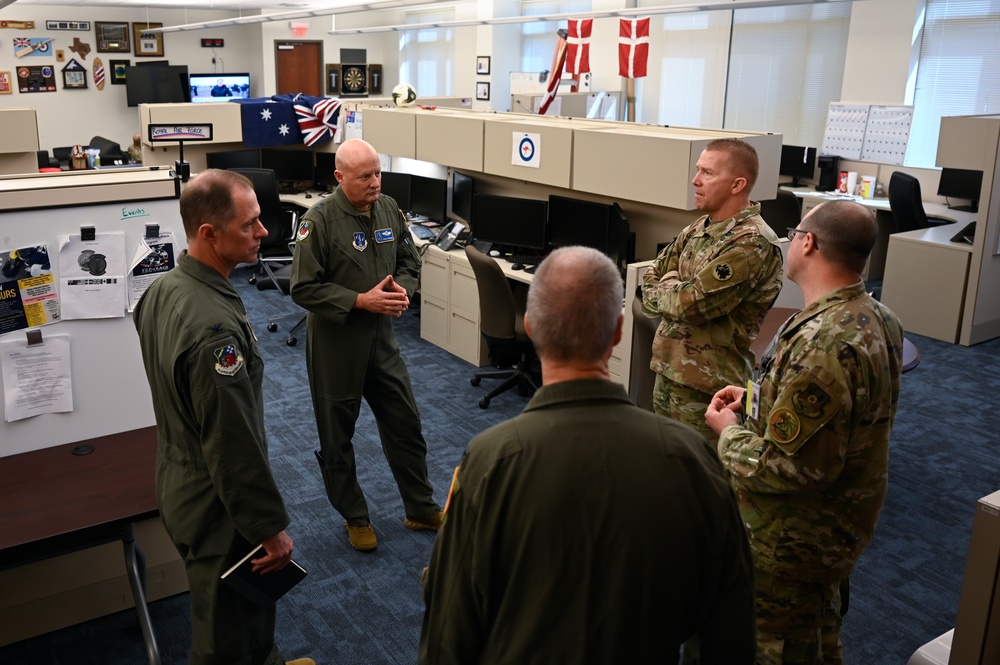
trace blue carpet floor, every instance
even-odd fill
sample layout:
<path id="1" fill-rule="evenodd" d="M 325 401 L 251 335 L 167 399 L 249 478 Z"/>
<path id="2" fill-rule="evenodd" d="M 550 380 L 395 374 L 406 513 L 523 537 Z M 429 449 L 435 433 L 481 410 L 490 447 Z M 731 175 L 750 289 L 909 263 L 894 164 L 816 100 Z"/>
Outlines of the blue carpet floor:
<path id="1" fill-rule="evenodd" d="M 905 375 L 897 420 L 892 436 L 890 489 L 874 541 L 852 577 L 851 608 L 843 625 L 847 665 L 904 664 L 916 648 L 954 626 L 975 502 L 1000 484 L 990 405 L 1000 390 L 1000 339 L 968 349 L 911 335 L 923 356 L 918 368 Z M 360 474 L 380 543 L 377 551 L 363 555 L 350 548 L 340 519 L 327 502 L 312 451 L 317 447 L 304 358 L 304 330 L 296 347 L 286 346 L 284 332 L 266 333 L 267 317 L 297 311 L 293 303 L 274 291 L 260 292 L 245 284 L 248 273 L 244 269 L 232 275 L 243 293 L 267 363 L 266 416 L 274 472 L 293 519 L 289 531 L 296 544 L 296 558 L 310 572 L 306 580 L 279 602 L 277 640 L 286 657 L 312 656 L 320 665 L 415 663 L 423 608 L 418 578 L 429 557 L 434 534 L 404 529 L 402 504 L 384 458 L 371 412 L 364 406 L 355 438 Z M 454 469 L 468 440 L 483 429 L 519 413 L 528 400 L 514 391 L 494 400 L 487 411 L 476 406 L 489 382 L 475 388 L 468 383 L 474 367 L 419 339 L 419 319 L 413 310 L 396 322 L 397 334 L 411 374 L 429 448 L 428 465 L 437 500 L 443 502 Z M 136 665 L 147 662 L 134 614 L 130 610 L 1 648 L 0 662 L 88 665 Z M 164 665 L 184 663 L 190 636 L 187 594 L 150 603 Z"/>

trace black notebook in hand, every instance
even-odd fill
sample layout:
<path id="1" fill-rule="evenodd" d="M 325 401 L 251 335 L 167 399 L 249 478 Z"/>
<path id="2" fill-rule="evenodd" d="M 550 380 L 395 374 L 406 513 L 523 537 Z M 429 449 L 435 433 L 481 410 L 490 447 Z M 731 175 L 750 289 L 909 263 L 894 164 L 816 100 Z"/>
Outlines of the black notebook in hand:
<path id="1" fill-rule="evenodd" d="M 293 560 L 281 570 L 261 574 L 252 570 L 252 560 L 266 556 L 262 544 L 258 546 L 220 577 L 225 583 L 259 605 L 267 607 L 273 604 L 306 576 L 307 572 Z"/>

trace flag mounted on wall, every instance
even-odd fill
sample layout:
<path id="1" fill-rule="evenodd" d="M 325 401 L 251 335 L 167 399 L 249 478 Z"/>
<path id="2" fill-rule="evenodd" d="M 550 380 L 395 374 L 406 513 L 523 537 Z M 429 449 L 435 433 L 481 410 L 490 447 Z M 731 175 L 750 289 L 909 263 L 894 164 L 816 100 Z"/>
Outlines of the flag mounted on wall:
<path id="1" fill-rule="evenodd" d="M 620 76 L 630 78 L 638 78 L 646 76 L 649 42 L 649 17 L 640 19 L 620 19 L 619 54 L 619 64 Z"/>
<path id="2" fill-rule="evenodd" d="M 593 19 L 568 19 L 567 54 L 565 68 L 567 73 L 574 75 L 590 72 L 589 55 L 589 48 L 591 39 Z"/>

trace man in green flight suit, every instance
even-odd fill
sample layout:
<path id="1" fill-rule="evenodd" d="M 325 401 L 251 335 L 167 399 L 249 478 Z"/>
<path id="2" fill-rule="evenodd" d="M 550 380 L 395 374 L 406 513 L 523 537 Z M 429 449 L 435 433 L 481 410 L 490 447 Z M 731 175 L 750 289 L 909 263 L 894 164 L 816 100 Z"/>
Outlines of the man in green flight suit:
<path id="1" fill-rule="evenodd" d="M 274 645 L 275 606 L 261 607 L 221 582 L 221 575 L 260 543 L 266 553 L 253 561 L 255 571 L 265 574 L 283 568 L 290 563 L 294 544 L 284 530 L 290 521 L 269 467 L 263 416 L 263 364 L 239 294 L 227 278 L 238 263 L 255 263 L 261 239 L 268 235 L 258 218 L 260 211 L 252 183 L 240 174 L 210 169 L 191 180 L 180 197 L 180 211 L 188 243 L 175 268 L 155 281 L 136 305 L 134 315 L 158 429 L 156 488 L 163 523 L 184 561 L 190 589 L 193 633 L 189 661 L 193 665 L 278 665 L 285 662 Z M 298 659 L 296 665 L 315 665 L 311 659 Z"/>
<path id="2" fill-rule="evenodd" d="M 841 587 L 872 537 L 887 489 L 889 436 L 898 402 L 904 332 L 896 315 L 865 292 L 861 274 L 878 235 L 873 213 L 853 201 L 832 201 L 812 209 L 796 229 L 789 229 L 788 276 L 802 288 L 806 306 L 783 325 L 762 360 L 758 382 L 751 383 L 750 403 L 746 404 L 747 387 L 731 385 L 718 392 L 707 410 L 706 422 L 719 435 L 718 453 L 732 480 L 749 533 L 755 568 L 758 648 L 757 662 L 766 665 L 841 664 Z M 740 424 L 737 413 L 746 414 L 746 424 Z"/>
<path id="3" fill-rule="evenodd" d="M 760 204 L 749 200 L 760 167 L 754 147 L 739 139 L 726 139 L 710 141 L 699 157 L 693 182 L 697 208 L 706 214 L 684 229 L 660 254 L 645 275 L 642 283 L 643 309 L 648 316 L 662 319 L 654 337 L 651 367 L 656 373 L 653 398 L 654 410 L 692 426 L 713 442 L 715 435 L 705 424 L 704 413 L 714 393 L 728 384 L 737 383 L 750 374 L 755 364 L 750 345 L 757 335 L 764 317 L 781 290 L 782 262 L 779 240 L 760 216 Z"/>
<path id="4" fill-rule="evenodd" d="M 380 192 L 381 170 L 377 152 L 365 141 L 351 138 L 337 149 L 335 176 L 339 185 L 332 195 L 306 212 L 297 231 L 291 282 L 291 298 L 307 311 L 307 366 L 321 450 L 317 454 L 330 503 L 344 518 L 351 546 L 360 551 L 371 551 L 378 545 L 366 501 L 358 481 L 352 439 L 363 396 L 376 419 L 383 449 L 403 500 L 406 528 L 438 530 L 442 512 L 433 499 L 426 466 L 426 446 L 410 380 L 392 329 L 392 318 L 402 316 L 418 283 L 421 262 L 397 203 Z"/>

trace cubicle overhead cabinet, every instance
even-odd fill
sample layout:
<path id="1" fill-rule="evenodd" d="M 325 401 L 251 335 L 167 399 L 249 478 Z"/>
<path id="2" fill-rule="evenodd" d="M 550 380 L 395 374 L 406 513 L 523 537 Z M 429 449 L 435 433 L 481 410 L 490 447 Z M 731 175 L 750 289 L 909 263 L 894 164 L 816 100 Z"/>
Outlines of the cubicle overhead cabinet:
<path id="1" fill-rule="evenodd" d="M 37 153 L 39 146 L 36 113 L 34 109 L 24 108 L 13 108 L 11 109 L 0 109 L 0 126 L 2 133 L 2 141 L 0 141 L 0 174 L 38 173 Z"/>
<path id="2" fill-rule="evenodd" d="M 572 184 L 573 128 L 567 123 L 557 123 L 542 121 L 526 121 L 524 116 L 509 115 L 493 117 L 486 123 L 483 171 L 495 175 L 568 189 Z"/>
<path id="3" fill-rule="evenodd" d="M 365 140 L 371 144 L 379 153 L 413 159 L 417 159 L 417 134 L 416 127 L 417 113 L 422 109 L 385 109 L 368 107 L 363 110 L 362 134 Z M 448 141 L 452 139 L 446 134 L 437 137 L 437 141 Z"/>
<path id="4" fill-rule="evenodd" d="M 144 129 L 150 124 L 195 124 L 199 125 L 208 124 L 213 125 L 213 137 L 211 143 L 242 143 L 243 139 L 242 131 L 241 108 L 239 104 L 227 102 L 207 103 L 139 104 L 140 122 L 144 130 L 143 139 L 148 145 L 148 135 Z M 176 145 L 176 143 L 165 143 L 171 145 Z"/>
<path id="5" fill-rule="evenodd" d="M 484 118 L 480 116 L 451 112 L 439 109 L 416 114 L 416 158 L 423 161 L 479 172 L 484 170 Z M 368 114 L 366 110 L 364 125 L 367 129 Z"/>

